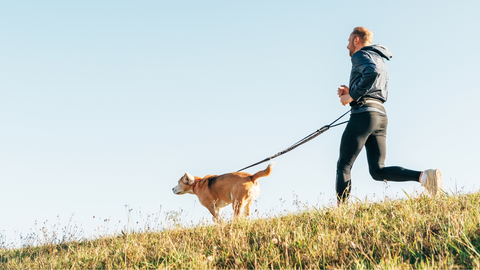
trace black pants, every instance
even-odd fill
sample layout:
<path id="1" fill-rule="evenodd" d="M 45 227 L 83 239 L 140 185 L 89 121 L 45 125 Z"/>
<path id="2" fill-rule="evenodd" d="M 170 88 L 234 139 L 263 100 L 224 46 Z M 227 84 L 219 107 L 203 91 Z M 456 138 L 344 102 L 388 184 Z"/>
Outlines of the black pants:
<path id="1" fill-rule="evenodd" d="M 384 163 L 386 156 L 386 133 L 388 122 L 387 115 L 376 112 L 364 112 L 362 113 L 352 114 L 343 134 L 341 141 L 339 159 L 337 163 L 336 184 L 337 199 L 342 202 L 348 199 L 351 189 L 351 177 L 350 173 L 352 166 L 364 145 L 367 152 L 367 158 L 369 167 L 369 171 L 373 179 L 380 181 L 384 180 L 401 182 L 408 181 L 418 181 L 421 173 L 422 172 L 410 170 L 400 167 L 385 167 Z"/>

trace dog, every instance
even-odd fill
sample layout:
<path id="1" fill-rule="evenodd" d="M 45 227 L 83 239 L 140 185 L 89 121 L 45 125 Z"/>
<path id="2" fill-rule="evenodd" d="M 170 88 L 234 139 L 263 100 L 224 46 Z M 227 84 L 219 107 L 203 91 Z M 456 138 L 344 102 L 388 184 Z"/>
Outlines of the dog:
<path id="1" fill-rule="evenodd" d="M 251 205 L 258 196 L 260 192 L 258 178 L 269 176 L 275 163 L 271 162 L 266 169 L 258 172 L 253 175 L 243 172 L 236 172 L 219 175 L 208 175 L 202 178 L 193 176 L 186 172 L 178 181 L 178 185 L 172 189 L 173 193 L 179 195 L 188 193 L 197 195 L 200 203 L 208 209 L 213 216 L 213 220 L 217 222 L 221 220 L 221 212 L 223 208 L 232 203 L 234 213 L 234 217 L 239 217 L 243 211 L 244 217 L 249 216 Z"/>

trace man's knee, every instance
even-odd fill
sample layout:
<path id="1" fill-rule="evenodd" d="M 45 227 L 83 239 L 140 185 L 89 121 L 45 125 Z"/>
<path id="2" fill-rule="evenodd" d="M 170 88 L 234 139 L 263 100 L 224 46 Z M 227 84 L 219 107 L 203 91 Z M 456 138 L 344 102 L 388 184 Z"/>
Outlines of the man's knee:
<path id="1" fill-rule="evenodd" d="M 372 178 L 377 181 L 383 181 L 385 179 L 383 174 L 381 168 L 376 168 L 374 169 L 370 169 L 369 171 Z"/>
<path id="2" fill-rule="evenodd" d="M 340 158 L 337 162 L 337 172 L 350 173 L 351 168 L 352 166 L 347 162 L 343 159 Z"/>

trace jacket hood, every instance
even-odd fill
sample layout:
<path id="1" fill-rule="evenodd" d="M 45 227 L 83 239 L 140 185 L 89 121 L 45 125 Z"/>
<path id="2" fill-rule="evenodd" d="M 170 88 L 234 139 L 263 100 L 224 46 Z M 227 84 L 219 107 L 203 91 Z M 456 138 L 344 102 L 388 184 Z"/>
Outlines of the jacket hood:
<path id="1" fill-rule="evenodd" d="M 369 46 L 366 46 L 361 49 L 362 50 L 375 52 L 384 58 L 388 60 L 390 60 L 393 56 L 391 51 L 386 47 L 382 45 L 373 45 Z"/>

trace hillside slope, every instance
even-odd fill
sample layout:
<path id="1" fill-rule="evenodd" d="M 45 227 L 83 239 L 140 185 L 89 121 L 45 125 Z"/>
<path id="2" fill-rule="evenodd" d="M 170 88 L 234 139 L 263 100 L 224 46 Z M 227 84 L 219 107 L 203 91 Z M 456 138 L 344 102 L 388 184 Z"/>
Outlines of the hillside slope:
<path id="1" fill-rule="evenodd" d="M 91 241 L 84 241 L 0 251 L 0 268 L 42 269 L 47 268 L 63 269 L 124 268 L 171 268 L 176 269 L 249 268 L 370 268 L 406 269 L 419 268 L 437 269 L 454 268 L 480 268 L 480 192 L 466 195 L 444 196 L 434 199 L 423 197 L 372 203 L 362 202 L 345 205 L 339 208 L 307 209 L 298 213 L 254 220 L 241 220 L 218 225 L 200 225 L 190 228 L 179 227 L 159 232 L 125 234 L 115 237 L 106 237 Z"/>

